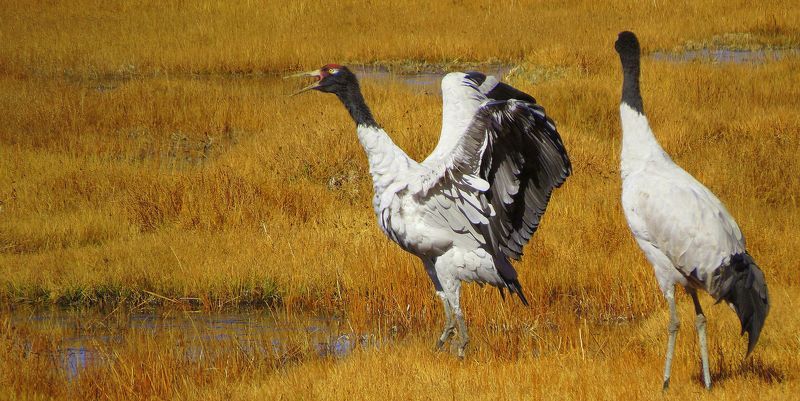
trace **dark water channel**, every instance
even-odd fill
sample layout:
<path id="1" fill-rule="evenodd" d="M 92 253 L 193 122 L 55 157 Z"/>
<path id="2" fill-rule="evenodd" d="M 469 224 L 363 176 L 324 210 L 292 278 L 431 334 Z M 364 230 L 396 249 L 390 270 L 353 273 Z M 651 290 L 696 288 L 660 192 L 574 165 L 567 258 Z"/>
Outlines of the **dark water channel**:
<path id="1" fill-rule="evenodd" d="M 11 313 L 10 320 L 15 333 L 33 333 L 37 337 L 55 345 L 49 352 L 56 365 L 71 379 L 88 367 L 103 365 L 115 348 L 140 344 L 136 340 L 146 339 L 152 344 L 163 344 L 174 347 L 190 362 L 202 362 L 205 358 L 224 357 L 225 353 L 242 352 L 251 357 L 263 357 L 283 352 L 286 344 L 292 340 L 307 341 L 319 356 L 334 357 L 345 357 L 357 346 L 378 346 L 373 336 L 353 333 L 346 331 L 343 323 L 337 319 L 305 316 L 301 318 L 271 315 L 263 311 L 251 311 L 236 313 L 144 312 L 103 314 L 96 312 L 84 312 L 64 310 L 48 310 L 44 311 L 17 311 Z M 13 338 L 24 352 L 34 352 L 32 340 L 28 338 Z"/>
<path id="2" fill-rule="evenodd" d="M 362 82 L 374 82 L 385 83 L 396 82 L 407 86 L 413 90 L 431 95 L 440 95 L 440 86 L 442 77 L 449 71 L 480 71 L 487 75 L 493 75 L 502 79 L 514 72 L 514 64 L 483 64 L 478 65 L 450 66 L 446 68 L 439 66 L 427 66 L 411 73 L 398 73 L 385 66 L 351 66 L 352 69 Z M 800 57 L 800 48 L 768 49 L 737 50 L 727 49 L 711 49 L 705 48 L 678 52 L 666 52 L 662 51 L 651 53 L 649 57 L 657 61 L 681 63 L 697 62 L 744 64 L 759 64 L 772 61 L 777 61 L 789 57 Z"/>
<path id="3" fill-rule="evenodd" d="M 501 79 L 514 72 L 514 64 L 483 64 L 479 65 L 451 66 L 446 68 L 434 66 L 428 66 L 412 73 L 398 73 L 384 66 L 352 66 L 353 70 L 362 81 L 387 82 L 397 82 L 427 94 L 440 95 L 440 85 L 442 77 L 449 71 L 478 71 L 488 75 L 493 75 Z M 657 61 L 684 63 L 696 61 L 714 63 L 755 64 L 781 60 L 788 57 L 800 57 L 800 48 L 766 49 L 738 50 L 728 49 L 705 49 L 688 50 L 679 52 L 668 52 L 660 51 L 649 54 L 651 58 Z"/>

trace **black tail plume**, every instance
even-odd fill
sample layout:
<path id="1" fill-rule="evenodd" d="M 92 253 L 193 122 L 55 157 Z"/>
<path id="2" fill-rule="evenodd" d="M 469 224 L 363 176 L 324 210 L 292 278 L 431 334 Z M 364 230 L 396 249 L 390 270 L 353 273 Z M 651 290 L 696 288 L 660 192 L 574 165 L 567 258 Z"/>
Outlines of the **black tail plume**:
<path id="1" fill-rule="evenodd" d="M 530 306 L 523 292 L 521 285 L 518 280 L 515 279 L 507 283 L 507 287 L 509 290 L 509 292 L 517 295 L 525 306 Z"/>
<path id="2" fill-rule="evenodd" d="M 523 292 L 522 287 L 517 278 L 517 273 L 506 257 L 504 256 L 494 258 L 495 267 L 510 293 L 517 295 L 525 306 L 530 306 Z M 504 297 L 503 289 L 499 286 L 501 295 Z"/>
<path id="3" fill-rule="evenodd" d="M 741 335 L 748 331 L 748 345 L 747 356 L 751 353 L 757 343 L 762 328 L 769 311 L 769 300 L 767 286 L 762 272 L 749 254 L 745 252 L 732 256 L 728 264 L 714 271 L 712 291 L 718 302 L 723 301 L 733 305 L 741 323 Z"/>

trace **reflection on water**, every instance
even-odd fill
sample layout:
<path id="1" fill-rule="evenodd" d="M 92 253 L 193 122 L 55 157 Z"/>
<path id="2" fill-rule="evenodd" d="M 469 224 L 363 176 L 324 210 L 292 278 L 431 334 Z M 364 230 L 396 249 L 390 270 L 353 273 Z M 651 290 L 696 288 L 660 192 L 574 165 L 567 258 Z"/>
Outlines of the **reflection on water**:
<path id="1" fill-rule="evenodd" d="M 697 60 L 718 63 L 732 63 L 736 64 L 749 63 L 761 63 L 778 60 L 791 55 L 796 56 L 800 55 L 800 49 L 790 48 L 791 49 L 768 50 L 764 49 L 744 50 L 716 49 L 707 49 L 689 50 L 675 53 L 669 52 L 655 52 L 651 54 L 652 58 L 658 61 L 683 62 L 687 62 Z"/>
<path id="2" fill-rule="evenodd" d="M 115 313 L 111 315 L 63 310 L 19 311 L 11 314 L 11 324 L 52 339 L 57 345 L 53 357 L 57 364 L 71 380 L 87 367 L 101 365 L 113 350 L 131 337 L 142 336 L 153 339 L 163 339 L 165 344 L 173 344 L 186 360 L 192 362 L 201 362 L 210 358 L 223 357 L 225 352 L 238 352 L 252 358 L 282 352 L 288 338 L 300 334 L 311 341 L 317 354 L 321 356 L 343 357 L 349 354 L 355 346 L 377 346 L 378 342 L 372 335 L 360 335 L 345 331 L 338 319 L 307 317 L 299 319 L 270 315 L 263 311 L 255 312 L 204 314 L 179 312 L 165 313 Z M 18 338 L 22 349 L 27 353 L 33 352 L 30 339 Z M 207 351 L 213 347 L 213 354 Z"/>

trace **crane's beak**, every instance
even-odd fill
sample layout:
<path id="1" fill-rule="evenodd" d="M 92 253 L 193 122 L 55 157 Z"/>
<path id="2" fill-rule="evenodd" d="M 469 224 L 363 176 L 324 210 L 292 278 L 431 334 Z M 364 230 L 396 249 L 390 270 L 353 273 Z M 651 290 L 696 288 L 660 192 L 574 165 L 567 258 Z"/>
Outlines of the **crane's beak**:
<path id="1" fill-rule="evenodd" d="M 316 79 L 314 83 L 295 92 L 289 96 L 294 96 L 296 95 L 318 87 L 321 79 L 322 75 L 320 70 L 314 70 L 316 71 L 304 72 L 295 74 L 283 77 L 286 79 L 290 78 L 307 77 L 313 77 Z"/>

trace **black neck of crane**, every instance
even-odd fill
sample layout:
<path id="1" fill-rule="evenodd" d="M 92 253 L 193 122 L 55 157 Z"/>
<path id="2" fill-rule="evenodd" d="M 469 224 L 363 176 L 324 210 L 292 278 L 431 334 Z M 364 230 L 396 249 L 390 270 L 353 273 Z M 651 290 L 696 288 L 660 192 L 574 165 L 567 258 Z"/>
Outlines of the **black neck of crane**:
<path id="1" fill-rule="evenodd" d="M 644 114 L 642 97 L 641 97 L 639 81 L 640 73 L 640 63 L 639 58 L 627 60 L 623 58 L 622 60 L 623 70 L 623 84 L 621 101 L 629 106 L 641 114 Z"/>
<path id="2" fill-rule="evenodd" d="M 337 97 L 341 100 L 344 105 L 357 125 L 359 125 L 378 127 L 378 125 L 374 119 L 369 108 L 366 104 L 360 89 L 358 82 L 354 80 L 345 86 L 344 90 L 336 92 Z"/>
<path id="3" fill-rule="evenodd" d="M 629 32 L 622 32 L 615 46 L 616 49 L 619 54 L 623 72 L 623 82 L 621 102 L 629 106 L 641 114 L 644 114 L 642 97 L 641 96 L 639 83 L 640 73 L 640 47 L 637 39 L 633 33 Z"/>

